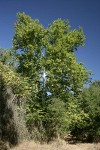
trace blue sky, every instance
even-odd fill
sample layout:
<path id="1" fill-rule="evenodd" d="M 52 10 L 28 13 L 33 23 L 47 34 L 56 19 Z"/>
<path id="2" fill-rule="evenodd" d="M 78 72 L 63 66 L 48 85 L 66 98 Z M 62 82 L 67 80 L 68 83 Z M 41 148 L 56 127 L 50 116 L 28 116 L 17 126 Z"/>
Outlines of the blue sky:
<path id="1" fill-rule="evenodd" d="M 12 47 L 12 40 L 14 33 L 14 22 L 15 22 L 17 18 L 16 16 L 17 12 L 24 12 L 29 15 L 34 19 L 39 19 L 41 24 L 42 24 L 46 27 L 52 22 L 57 19 L 60 18 L 64 19 L 68 19 L 72 28 L 77 28 L 78 26 L 82 26 L 86 37 L 85 43 L 85 47 L 79 47 L 78 52 L 77 50 L 76 54 L 78 61 L 83 62 L 87 69 L 92 70 L 93 75 L 92 76 L 93 80 L 100 80 L 100 52 L 100 0 L 0 0 L 0 47 L 4 48 L 8 48 Z"/>

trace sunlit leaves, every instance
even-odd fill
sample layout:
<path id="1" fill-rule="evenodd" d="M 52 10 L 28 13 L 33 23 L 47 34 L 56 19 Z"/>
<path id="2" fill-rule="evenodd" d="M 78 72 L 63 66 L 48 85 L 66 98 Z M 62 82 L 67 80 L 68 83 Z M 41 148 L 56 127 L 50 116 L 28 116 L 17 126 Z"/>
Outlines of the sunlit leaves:
<path id="1" fill-rule="evenodd" d="M 52 123 L 51 127 L 55 128 L 53 125 L 57 126 L 57 130 L 63 131 L 64 128 L 68 128 L 72 124 L 78 124 L 80 121 L 80 125 L 84 122 L 84 118 L 89 117 L 80 109 L 77 110 L 77 104 L 71 101 L 76 99 L 82 91 L 84 85 L 88 80 L 88 75 L 89 73 L 82 63 L 77 62 L 76 57 L 74 53 L 78 48 L 79 46 L 83 46 L 85 38 L 82 28 L 75 29 L 71 30 L 70 26 L 68 21 L 60 19 L 56 20 L 52 23 L 46 28 L 41 25 L 38 20 L 35 20 L 23 13 L 18 13 L 18 19 L 15 24 L 15 34 L 13 40 L 13 46 L 15 49 L 16 56 L 19 61 L 18 67 L 18 71 L 22 76 L 27 77 L 29 84 L 31 88 L 31 95 L 26 108 L 27 112 L 27 118 L 28 122 L 34 123 L 38 124 L 40 122 L 44 123 L 45 129 L 48 125 L 47 122 L 51 121 Z M 51 98 L 55 98 L 53 102 L 52 102 Z M 51 103 L 47 103 L 50 98 Z M 69 106 L 66 108 L 67 101 Z M 44 77 L 44 73 L 48 75 Z M 57 98 L 60 100 L 56 102 Z M 55 125 L 57 121 L 58 126 Z M 64 103 L 64 108 L 63 106 Z"/>
<path id="2" fill-rule="evenodd" d="M 12 89 L 14 93 L 14 94 L 18 94 L 18 95 L 22 96 L 30 94 L 30 87 L 28 83 L 27 84 L 27 79 L 24 78 L 20 78 L 22 77 L 18 74 L 8 66 L 3 64 L 4 63 L 0 62 L 0 80 L 3 80 L 6 86 L 10 86 Z"/>
<path id="3" fill-rule="evenodd" d="M 57 93 L 61 94 L 64 89 L 67 93 L 67 89 L 70 89 L 72 92 L 77 93 L 80 91 L 83 86 L 87 81 L 88 77 L 88 72 L 82 64 L 77 62 L 75 54 L 73 53 L 78 47 L 79 46 L 84 44 L 84 41 L 85 37 L 82 28 L 79 27 L 79 29 L 70 30 L 69 22 L 65 20 L 59 19 L 50 24 L 48 28 L 44 29 L 42 25 L 40 24 L 38 20 L 34 20 L 30 17 L 26 15 L 23 13 L 18 13 L 18 19 L 15 24 L 15 35 L 13 39 L 13 44 L 16 50 L 17 56 L 19 60 L 19 70 L 22 74 L 34 79 L 35 82 L 35 80 L 39 82 L 40 82 L 38 76 L 43 68 L 44 67 L 45 67 L 46 73 L 49 74 L 49 78 L 47 79 L 46 86 L 49 91 L 50 92 L 56 96 Z M 19 48 L 20 50 L 19 55 L 18 52 Z"/>
<path id="4" fill-rule="evenodd" d="M 55 96 L 62 98 L 64 94 L 67 100 L 67 94 L 72 92 L 75 96 L 79 94 L 82 89 L 84 85 L 87 81 L 89 72 L 86 69 L 82 64 L 77 62 L 74 52 L 80 45 L 84 45 L 85 36 L 81 27 L 78 29 L 71 30 L 70 27 L 69 22 L 65 20 L 60 19 L 56 20 L 52 23 L 45 29 L 44 28 L 39 22 L 38 20 L 34 20 L 29 16 L 28 16 L 24 13 L 18 13 L 18 19 L 15 24 L 15 34 L 13 40 L 13 45 L 15 49 L 16 53 L 16 57 L 18 58 L 19 62 L 18 70 L 22 75 L 28 77 L 31 81 L 32 79 L 32 86 L 38 87 L 38 91 L 41 91 L 43 87 L 41 83 L 41 77 L 43 70 L 44 67 L 45 69 L 45 73 L 49 75 L 46 80 L 45 87 L 46 92 L 49 92 L 53 94 L 51 95 L 57 97 Z"/>

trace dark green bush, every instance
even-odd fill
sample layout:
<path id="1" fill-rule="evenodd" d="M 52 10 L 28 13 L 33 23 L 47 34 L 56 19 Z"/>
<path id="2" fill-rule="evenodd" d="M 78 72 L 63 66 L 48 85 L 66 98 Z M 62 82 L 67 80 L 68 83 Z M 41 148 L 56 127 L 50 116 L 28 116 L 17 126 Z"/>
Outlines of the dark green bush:
<path id="1" fill-rule="evenodd" d="M 100 141 L 100 81 L 96 81 L 94 82 L 93 82 L 89 88 L 85 89 L 84 90 L 82 94 L 82 96 L 79 103 L 80 103 L 80 106 L 89 117 L 87 120 L 85 125 L 81 127 L 82 126 L 75 126 L 74 131 L 73 129 L 73 133 L 76 135 L 80 135 L 80 133 L 82 137 L 85 137 L 85 140 L 89 141 L 87 142 Z"/>

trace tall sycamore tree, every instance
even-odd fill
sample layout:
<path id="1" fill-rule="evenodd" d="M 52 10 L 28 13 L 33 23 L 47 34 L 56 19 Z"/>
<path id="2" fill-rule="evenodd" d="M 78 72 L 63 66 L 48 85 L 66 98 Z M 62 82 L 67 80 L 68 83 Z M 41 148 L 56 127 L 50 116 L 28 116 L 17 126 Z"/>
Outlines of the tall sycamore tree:
<path id="1" fill-rule="evenodd" d="M 24 76 L 28 78 L 30 85 L 32 96 L 29 102 L 28 106 L 27 111 L 29 115 L 29 120 L 43 118 L 43 115 L 49 110 L 48 106 L 51 110 L 51 105 L 55 104 L 54 100 L 59 99 L 65 103 L 64 106 L 61 102 L 63 108 L 66 103 L 72 101 L 73 97 L 76 98 L 81 92 L 84 85 L 88 80 L 88 75 L 89 73 L 83 65 L 82 63 L 77 62 L 76 56 L 75 56 L 74 52 L 77 51 L 79 46 L 83 46 L 85 38 L 82 28 L 80 27 L 77 29 L 71 30 L 70 27 L 69 22 L 66 20 L 59 19 L 50 24 L 46 29 L 40 24 L 38 20 L 32 18 L 24 13 L 18 13 L 18 18 L 15 24 L 15 33 L 13 39 L 13 48 L 15 49 L 15 53 L 18 61 L 18 71 Z M 61 108 L 62 115 L 66 109 Z M 50 106 L 50 99 L 54 98 L 52 103 Z M 58 113 L 59 110 L 57 108 L 56 112 L 58 116 Z M 58 120 L 59 127 L 61 123 L 61 118 L 60 123 Z M 51 117 L 49 112 L 49 114 L 47 118 Z M 55 108 L 51 111 L 54 113 Z M 60 107 L 60 101 L 59 103 L 59 109 Z M 71 107 L 73 107 L 72 105 L 71 103 Z M 66 114 L 65 112 L 65 118 Z M 60 116 L 63 117 L 63 115 Z M 75 108 L 76 110 L 76 105 Z M 66 125 L 66 120 L 65 123 Z"/>
<path id="2" fill-rule="evenodd" d="M 76 95 L 80 92 L 83 87 L 83 85 L 87 82 L 88 76 L 88 72 L 82 63 L 78 63 L 76 59 L 76 57 L 74 53 L 77 49 L 79 46 L 83 46 L 84 44 L 85 37 L 82 28 L 71 30 L 70 29 L 69 22 L 65 20 L 59 19 L 55 21 L 51 24 L 45 29 L 39 22 L 38 20 L 34 20 L 29 16 L 24 13 L 18 13 L 18 19 L 15 24 L 15 34 L 13 40 L 13 45 L 16 52 L 16 55 L 19 61 L 19 65 L 18 68 L 19 72 L 26 76 L 30 78 L 32 82 L 34 82 L 35 86 L 37 85 L 38 90 L 42 88 L 43 86 L 43 81 L 41 78 L 43 77 L 44 69 L 46 74 L 48 74 L 48 77 L 44 80 L 46 80 L 45 84 L 46 90 L 52 94 L 52 96 L 62 97 L 66 95 L 71 92 L 75 94 Z"/>

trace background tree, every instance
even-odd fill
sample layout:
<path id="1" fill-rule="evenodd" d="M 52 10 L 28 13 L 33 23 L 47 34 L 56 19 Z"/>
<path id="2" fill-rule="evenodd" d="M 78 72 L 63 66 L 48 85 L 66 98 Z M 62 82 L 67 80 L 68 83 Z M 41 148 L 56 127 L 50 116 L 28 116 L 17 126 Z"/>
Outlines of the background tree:
<path id="1" fill-rule="evenodd" d="M 26 78 L 21 77 L 20 74 L 17 73 L 14 67 L 15 66 L 14 64 L 15 62 L 13 58 L 15 58 L 12 54 L 12 52 L 13 51 L 0 49 L 0 140 L 6 141 L 10 143 L 8 144 L 16 145 L 19 141 L 27 138 L 28 137 L 28 133 L 26 128 L 25 119 L 25 103 L 28 95 L 29 96 L 30 94 L 29 85 Z M 3 148 L 2 146 L 1 150 Z"/>
<path id="2" fill-rule="evenodd" d="M 89 119 L 87 121 L 87 126 L 84 126 L 86 127 L 82 129 L 83 131 L 87 136 L 88 141 L 92 141 L 90 142 L 96 141 L 96 142 L 100 140 L 100 81 L 94 81 L 90 86 L 89 88 L 85 89 L 84 89 L 81 101 L 81 107 L 84 111 L 87 115 L 88 113 Z"/>
<path id="3" fill-rule="evenodd" d="M 6 65 L 7 65 L 11 66 L 9 67 L 15 69 L 17 64 L 17 62 L 14 54 L 12 49 L 13 48 L 5 49 L 0 48 L 0 62 L 1 62 Z"/>

